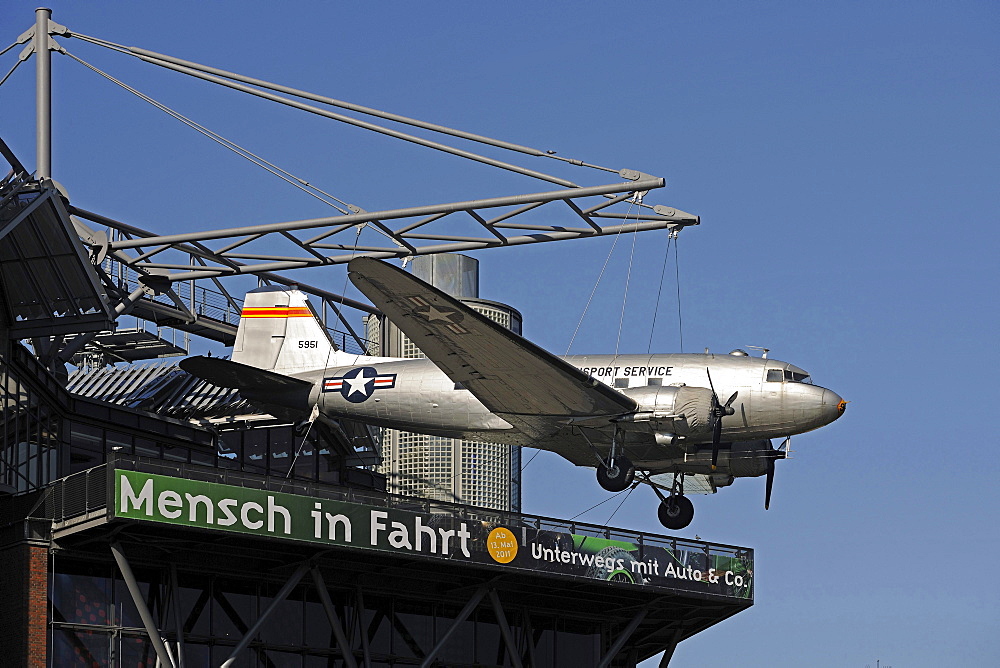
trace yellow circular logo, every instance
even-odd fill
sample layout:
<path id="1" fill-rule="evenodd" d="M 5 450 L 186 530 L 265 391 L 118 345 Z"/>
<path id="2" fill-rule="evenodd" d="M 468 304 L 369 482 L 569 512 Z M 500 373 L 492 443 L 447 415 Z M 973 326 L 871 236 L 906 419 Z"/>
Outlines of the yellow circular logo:
<path id="1" fill-rule="evenodd" d="M 496 562 L 505 564 L 511 562 L 516 556 L 518 549 L 517 541 L 513 532 L 503 527 L 497 527 L 490 532 L 487 541 L 487 547 L 490 555 Z"/>

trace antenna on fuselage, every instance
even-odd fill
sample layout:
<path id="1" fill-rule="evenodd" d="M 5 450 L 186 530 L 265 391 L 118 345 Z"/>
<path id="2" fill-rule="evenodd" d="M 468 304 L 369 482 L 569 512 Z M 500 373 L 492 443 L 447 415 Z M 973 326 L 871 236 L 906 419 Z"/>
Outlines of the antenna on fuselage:
<path id="1" fill-rule="evenodd" d="M 746 348 L 758 350 L 763 351 L 761 356 L 763 359 L 767 359 L 767 355 L 770 350 L 769 348 L 751 345 L 747 345 Z"/>

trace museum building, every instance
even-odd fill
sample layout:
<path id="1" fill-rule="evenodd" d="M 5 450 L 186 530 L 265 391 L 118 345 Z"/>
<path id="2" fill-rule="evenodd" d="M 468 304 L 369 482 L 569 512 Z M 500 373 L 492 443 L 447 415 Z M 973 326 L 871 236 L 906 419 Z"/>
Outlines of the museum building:
<path id="1" fill-rule="evenodd" d="M 166 342 L 118 328 L 97 269 L 108 259 L 90 255 L 67 211 L 68 202 L 52 181 L 33 179 L 11 159 L 11 172 L 0 184 L 0 592 L 0 650 L 9 666 L 70 666 L 630 666 L 657 654 L 666 666 L 677 643 L 753 605 L 753 551 L 747 548 L 594 525 L 387 491 L 377 432 L 357 423 L 303 430 L 290 421 L 257 412 L 233 390 L 211 387 L 166 362 L 148 362 Z M 169 303 L 153 290 L 142 296 L 136 310 L 223 342 L 232 325 L 206 314 L 196 323 L 168 320 Z M 97 350 L 127 360 L 110 366 L 88 363 Z M 53 352 L 57 342 L 78 354 L 69 360 Z M 102 344 L 72 350 L 77 337 Z"/>

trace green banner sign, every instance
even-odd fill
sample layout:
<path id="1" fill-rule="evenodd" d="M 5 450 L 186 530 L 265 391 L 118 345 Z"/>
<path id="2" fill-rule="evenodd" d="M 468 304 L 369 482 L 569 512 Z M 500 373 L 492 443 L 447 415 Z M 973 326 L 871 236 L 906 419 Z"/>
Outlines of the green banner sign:
<path id="1" fill-rule="evenodd" d="M 448 514 L 422 513 L 124 470 L 115 470 L 114 517 L 345 547 L 368 549 L 529 570 L 593 578 L 618 583 L 645 585 L 712 593 L 739 598 L 752 598 L 752 552 L 715 554 L 690 546 L 678 550 L 515 525 L 501 526 L 493 522 L 467 519 Z"/>
<path id="2" fill-rule="evenodd" d="M 437 527 L 433 517 L 387 508 L 372 507 L 356 504 L 124 470 L 115 470 L 115 516 L 120 517 L 302 541 L 394 551 L 399 550 L 449 557 L 458 554 L 471 559 L 469 541 L 471 534 L 466 521 L 453 528 Z"/>

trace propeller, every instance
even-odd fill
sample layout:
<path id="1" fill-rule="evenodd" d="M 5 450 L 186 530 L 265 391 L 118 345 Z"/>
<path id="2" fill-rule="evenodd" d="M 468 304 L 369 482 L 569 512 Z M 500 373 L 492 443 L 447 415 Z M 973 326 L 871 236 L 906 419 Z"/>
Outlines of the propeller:
<path id="1" fill-rule="evenodd" d="M 738 392 L 734 392 L 724 404 L 720 402 L 712 381 L 709 369 L 706 366 L 706 371 L 712 393 L 712 403 L 710 412 L 713 423 L 713 435 L 712 470 L 716 470 L 722 429 L 722 425 L 721 421 L 724 416 L 732 415 L 736 412 L 731 406 L 733 402 L 738 396 Z"/>
<path id="2" fill-rule="evenodd" d="M 768 510 L 771 496 L 775 470 L 775 460 L 786 458 L 786 451 L 772 448 L 766 453 L 767 461 L 765 499 L 765 510 Z"/>

